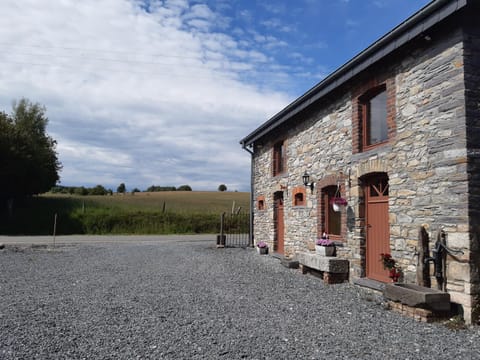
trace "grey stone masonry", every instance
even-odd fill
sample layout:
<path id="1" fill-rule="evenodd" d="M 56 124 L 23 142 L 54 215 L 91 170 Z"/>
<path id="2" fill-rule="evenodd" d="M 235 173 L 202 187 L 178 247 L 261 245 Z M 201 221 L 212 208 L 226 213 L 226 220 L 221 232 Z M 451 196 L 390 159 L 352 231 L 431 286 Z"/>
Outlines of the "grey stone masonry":
<path id="1" fill-rule="evenodd" d="M 348 260 L 344 259 L 340 259 L 335 257 L 322 256 L 317 254 L 300 252 L 297 254 L 297 258 L 300 264 L 304 265 L 310 268 L 315 269 L 319 271 L 333 273 L 349 273 L 349 264 Z"/>

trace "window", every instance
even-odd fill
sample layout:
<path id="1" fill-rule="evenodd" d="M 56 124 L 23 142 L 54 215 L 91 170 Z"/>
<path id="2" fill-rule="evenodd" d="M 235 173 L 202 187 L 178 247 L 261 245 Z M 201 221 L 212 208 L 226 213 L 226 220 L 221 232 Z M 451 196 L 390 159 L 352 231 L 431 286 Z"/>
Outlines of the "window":
<path id="1" fill-rule="evenodd" d="M 363 148 L 371 147 L 384 142 L 388 140 L 387 109 L 387 94 L 386 87 L 383 85 L 370 92 L 360 99 L 361 105 L 362 116 Z"/>
<path id="2" fill-rule="evenodd" d="M 265 200 L 264 196 L 259 196 L 257 199 L 257 209 L 261 211 L 264 210 L 265 210 Z"/>
<path id="3" fill-rule="evenodd" d="M 285 172 L 285 157 L 286 153 L 285 148 L 285 143 L 284 141 L 280 141 L 274 145 L 273 154 L 273 176 L 276 176 Z"/>
<path id="4" fill-rule="evenodd" d="M 297 187 L 293 189 L 293 206 L 305 206 L 306 195 L 305 192 L 306 191 L 304 187 Z"/>
<path id="5" fill-rule="evenodd" d="M 372 198 L 388 197 L 389 193 L 388 177 L 384 177 L 383 178 L 379 178 L 375 183 L 371 183 L 369 186 L 369 197 Z"/>
<path id="6" fill-rule="evenodd" d="M 352 153 L 355 154 L 371 150 L 386 144 L 396 136 L 396 89 L 395 78 L 393 74 L 380 74 L 372 78 L 363 79 L 352 91 Z"/>
<path id="7" fill-rule="evenodd" d="M 341 212 L 337 212 L 333 210 L 333 206 L 330 204 L 330 200 L 334 197 L 337 191 L 337 186 L 329 186 L 322 189 L 322 198 L 323 220 L 323 231 L 330 235 L 341 235 Z"/>
<path id="8" fill-rule="evenodd" d="M 297 206 L 303 206 L 304 204 L 304 194 L 302 193 L 296 193 L 294 199 L 294 205 Z"/>

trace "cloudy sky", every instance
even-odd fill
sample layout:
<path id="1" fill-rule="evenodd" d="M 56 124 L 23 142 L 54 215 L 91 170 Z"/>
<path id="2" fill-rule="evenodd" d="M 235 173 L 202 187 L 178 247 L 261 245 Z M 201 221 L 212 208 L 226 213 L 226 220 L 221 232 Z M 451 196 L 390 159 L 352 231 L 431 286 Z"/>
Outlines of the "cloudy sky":
<path id="1" fill-rule="evenodd" d="M 61 184 L 68 186 L 93 186 L 101 184 L 114 190 L 123 181 L 130 190 L 136 186 L 143 191 L 150 185 L 171 186 L 188 184 L 195 190 L 216 190 L 219 184 L 226 184 L 229 190 L 249 191 L 250 155 L 240 148 L 239 141 L 266 120 L 369 45 L 429 2 L 425 0 L 68 0 L 0 0 L 0 47 L 0 109 L 10 113 L 12 101 L 23 97 L 46 106 L 49 120 L 48 132 L 58 143 L 57 152 L 62 163 Z"/>

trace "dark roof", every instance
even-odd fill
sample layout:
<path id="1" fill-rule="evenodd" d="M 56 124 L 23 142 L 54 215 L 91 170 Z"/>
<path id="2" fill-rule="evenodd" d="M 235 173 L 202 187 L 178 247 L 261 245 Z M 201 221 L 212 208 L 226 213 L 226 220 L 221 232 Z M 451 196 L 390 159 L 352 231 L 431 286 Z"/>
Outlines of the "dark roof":
<path id="1" fill-rule="evenodd" d="M 468 4 L 479 0 L 434 0 L 423 8 L 389 32 L 342 66 L 304 94 L 286 107 L 240 141 L 243 147 L 250 146 L 256 141 L 288 120 L 298 113 L 330 92 L 337 88 L 374 63 L 382 59 L 400 47 L 456 12 L 463 8 Z"/>

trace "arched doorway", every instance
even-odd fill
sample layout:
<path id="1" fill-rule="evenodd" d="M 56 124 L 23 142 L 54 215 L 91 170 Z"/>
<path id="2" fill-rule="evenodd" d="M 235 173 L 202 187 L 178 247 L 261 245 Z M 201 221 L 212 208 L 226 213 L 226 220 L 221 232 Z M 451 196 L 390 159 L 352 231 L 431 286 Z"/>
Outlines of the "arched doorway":
<path id="1" fill-rule="evenodd" d="M 283 191 L 279 191 L 274 193 L 274 228 L 275 226 L 274 233 L 274 251 L 280 254 L 284 254 L 284 207 L 283 202 L 284 204 Z"/>
<path id="2" fill-rule="evenodd" d="M 362 179 L 364 185 L 365 203 L 366 244 L 366 275 L 368 278 L 384 282 L 389 282 L 388 271 L 384 269 L 380 257 L 380 253 L 390 253 L 390 237 L 389 214 L 389 187 L 387 174 L 383 173 L 376 173 L 367 176 Z"/>

